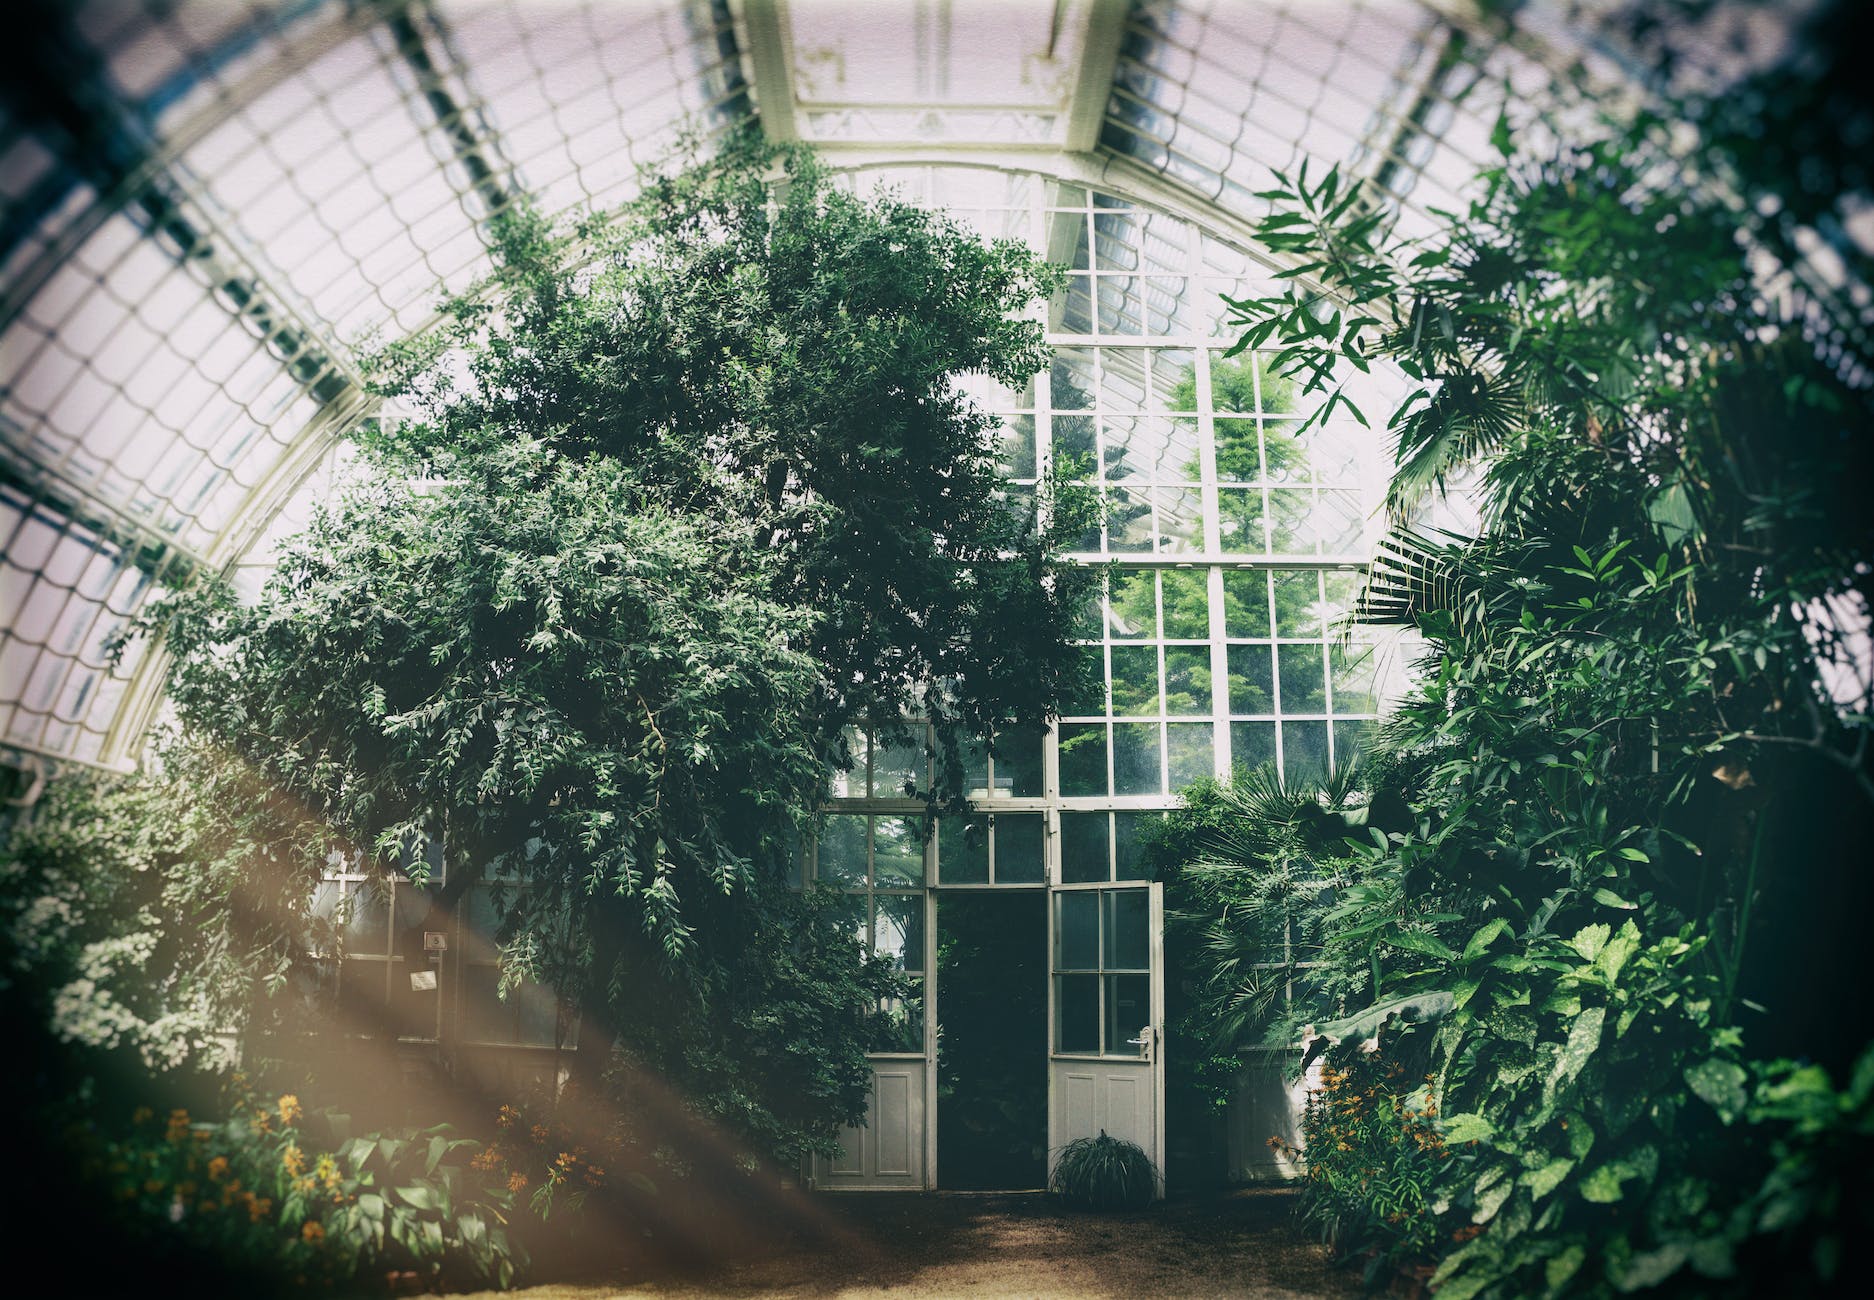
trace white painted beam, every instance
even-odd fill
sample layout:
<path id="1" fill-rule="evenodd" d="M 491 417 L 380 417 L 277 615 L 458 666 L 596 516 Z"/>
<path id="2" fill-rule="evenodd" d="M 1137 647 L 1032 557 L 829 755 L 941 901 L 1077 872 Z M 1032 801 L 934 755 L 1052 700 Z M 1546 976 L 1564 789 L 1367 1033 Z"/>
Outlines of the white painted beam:
<path id="1" fill-rule="evenodd" d="M 1081 52 L 1068 112 L 1064 148 L 1072 152 L 1090 152 L 1096 145 L 1112 89 L 1129 8 L 1128 0 L 1085 0 L 1080 7 L 1080 20 L 1083 24 Z"/>

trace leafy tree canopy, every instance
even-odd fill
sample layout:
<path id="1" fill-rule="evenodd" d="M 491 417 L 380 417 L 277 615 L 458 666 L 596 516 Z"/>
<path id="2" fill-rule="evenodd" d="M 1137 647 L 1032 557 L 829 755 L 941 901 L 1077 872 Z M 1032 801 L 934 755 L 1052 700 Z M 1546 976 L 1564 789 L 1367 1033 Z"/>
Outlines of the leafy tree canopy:
<path id="1" fill-rule="evenodd" d="M 1052 281 L 1046 269 L 1015 244 L 983 244 L 951 223 L 891 199 L 841 193 L 811 156 L 738 134 L 713 158 L 649 177 L 642 198 L 614 217 L 583 219 L 567 238 L 527 212 L 502 219 L 490 283 L 447 304 L 440 328 L 383 353 L 381 389 L 415 407 L 417 419 L 367 435 L 357 476 L 293 543 L 253 604 L 207 589 L 172 600 L 155 615 L 177 657 L 172 692 L 186 730 L 227 750 L 314 818 L 324 839 L 301 860 L 353 851 L 422 876 L 422 843 L 444 844 L 447 904 L 480 880 L 497 882 L 507 976 L 544 975 L 578 999 L 587 1048 L 612 1042 L 621 1068 L 649 1073 L 777 1159 L 794 1159 L 864 1107 L 866 1008 L 897 985 L 815 902 L 790 895 L 784 875 L 850 722 L 929 709 L 947 739 L 1042 720 L 1080 667 L 1067 642 L 1069 617 L 1098 578 L 1052 559 L 1058 536 L 1085 526 L 1086 494 L 1048 488 L 1017 510 L 997 490 L 992 422 L 957 392 L 954 376 L 976 370 L 1015 385 L 1045 362 L 1039 325 L 1022 312 Z"/>

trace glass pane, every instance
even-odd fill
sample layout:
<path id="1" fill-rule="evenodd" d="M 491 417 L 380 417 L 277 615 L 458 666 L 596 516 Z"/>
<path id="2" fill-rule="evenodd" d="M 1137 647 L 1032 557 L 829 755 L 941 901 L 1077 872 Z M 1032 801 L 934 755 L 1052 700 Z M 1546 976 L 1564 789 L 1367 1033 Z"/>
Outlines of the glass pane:
<path id="1" fill-rule="evenodd" d="M 943 784 L 947 786 L 954 784 L 966 798 L 984 798 L 990 795 L 987 748 L 981 740 L 966 740 L 959 742 L 955 760 L 939 755 L 939 769 L 943 775 Z"/>
<path id="2" fill-rule="evenodd" d="M 826 818 L 820 835 L 817 862 L 817 879 L 840 889 L 861 888 L 866 884 L 866 817 L 851 815 L 831 815 Z"/>
<path id="3" fill-rule="evenodd" d="M 1106 505 L 1106 533 L 1109 551 L 1116 553 L 1143 553 L 1153 550 L 1150 492 L 1146 489 L 1109 488 L 1103 494 Z"/>
<path id="4" fill-rule="evenodd" d="M 367 881 L 351 885 L 348 893 L 349 913 L 344 934 L 344 950 L 351 955 L 386 955 L 389 931 L 389 892 L 387 886 L 377 882 Z"/>
<path id="5" fill-rule="evenodd" d="M 1360 551 L 1364 527 L 1364 521 L 1358 494 L 1350 491 L 1323 489 L 1318 495 L 1313 514 L 1314 531 L 1325 554 L 1348 555 Z"/>
<path id="6" fill-rule="evenodd" d="M 884 798 L 910 797 L 912 792 L 928 789 L 928 771 L 921 725 L 913 727 L 911 741 L 881 742 L 875 745 L 873 757 L 872 796 Z"/>
<path id="7" fill-rule="evenodd" d="M 1251 769 L 1266 764 L 1274 764 L 1276 757 L 1275 722 L 1233 722 L 1230 729 L 1232 766 Z"/>
<path id="8" fill-rule="evenodd" d="M 1165 637 L 1203 639 L 1209 637 L 1207 569 L 1171 569 L 1161 572 L 1163 599 L 1163 628 Z"/>
<path id="9" fill-rule="evenodd" d="M 1319 590 L 1319 578 L 1314 572 L 1276 572 L 1272 576 L 1277 635 L 1283 637 L 1313 637 L 1322 635 L 1322 607 Z"/>
<path id="10" fill-rule="evenodd" d="M 1113 813 L 1114 826 L 1115 878 L 1121 880 L 1146 879 L 1147 875 L 1141 852 L 1140 837 L 1148 819 L 1157 820 L 1160 814 L 1126 811 Z"/>
<path id="11" fill-rule="evenodd" d="M 1095 473 L 1097 448 L 1094 419 L 1090 416 L 1056 415 L 1051 422 L 1054 461 L 1078 481 L 1091 481 Z"/>
<path id="12" fill-rule="evenodd" d="M 939 882 L 946 884 L 989 883 L 988 826 L 986 817 L 942 818 L 938 830 Z"/>
<path id="13" fill-rule="evenodd" d="M 1295 433 L 1296 421 L 1270 421 L 1265 424 L 1263 435 L 1267 480 L 1272 483 L 1305 483 L 1310 479 L 1307 450 Z"/>
<path id="14" fill-rule="evenodd" d="M 1165 667 L 1165 712 L 1170 715 L 1211 714 L 1212 708 L 1210 651 L 1208 646 L 1167 646 L 1164 651 Z"/>
<path id="15" fill-rule="evenodd" d="M 1103 796 L 1108 793 L 1107 772 L 1106 729 L 1104 724 L 1069 724 L 1060 725 L 1059 764 L 1060 794 L 1067 797 L 1086 796 Z"/>
<path id="16" fill-rule="evenodd" d="M 1099 976 L 1088 974 L 1057 976 L 1057 1050 L 1064 1052 L 1098 1052 L 1100 1048 Z"/>
<path id="17" fill-rule="evenodd" d="M 1215 419 L 1216 457 L 1219 482 L 1259 483 L 1261 477 L 1258 429 L 1254 419 Z"/>
<path id="18" fill-rule="evenodd" d="M 1111 650 L 1112 694 L 1112 710 L 1117 715 L 1157 716 L 1159 712 L 1158 655 L 1155 646 L 1114 645 Z"/>
<path id="19" fill-rule="evenodd" d="M 1114 771 L 1114 793 L 1122 795 L 1133 794 L 1156 794 L 1162 792 L 1159 745 L 1159 725 L 1155 723 L 1115 723 L 1113 729 Z"/>
<path id="20" fill-rule="evenodd" d="M 1040 815 L 1029 816 L 1004 814 L 994 818 L 995 878 L 997 883 L 1018 884 L 1042 882 L 1045 878 L 1043 819 Z"/>
<path id="21" fill-rule="evenodd" d="M 922 1050 L 924 1013 L 923 982 L 919 980 L 914 982 L 912 991 L 902 999 L 883 999 L 877 1009 L 872 1028 L 870 1050 L 881 1052 L 913 1052 Z"/>
<path id="22" fill-rule="evenodd" d="M 1149 894 L 1143 889 L 1104 891 L 1100 896 L 1106 904 L 1105 927 L 1106 931 L 1105 968 L 1125 970 L 1149 970 Z"/>
<path id="23" fill-rule="evenodd" d="M 503 1003 L 498 996 L 498 967 L 492 965 L 471 964 L 463 966 L 460 985 L 462 1002 L 461 1012 L 463 1036 L 472 1041 L 512 1041 L 516 1008 L 511 1003 Z"/>
<path id="24" fill-rule="evenodd" d="M 1260 489 L 1223 488 L 1218 491 L 1220 544 L 1223 551 L 1257 555 L 1264 554 L 1268 550 L 1263 527 L 1263 497 Z"/>
<path id="25" fill-rule="evenodd" d="M 1325 571 L 1321 574 L 1324 591 L 1323 615 L 1330 631 L 1336 630 L 1338 624 L 1350 614 L 1357 601 L 1362 581 L 1361 574 L 1343 571 Z"/>
<path id="26" fill-rule="evenodd" d="M 1227 648 L 1229 672 L 1230 712 L 1240 714 L 1269 713 L 1273 711 L 1273 687 L 1271 649 L 1268 645 L 1232 645 Z"/>
<path id="27" fill-rule="evenodd" d="M 1153 572 L 1148 569 L 1112 572 L 1109 579 L 1109 601 L 1108 638 L 1116 641 L 1154 638 L 1157 630 L 1156 601 Z"/>
<path id="28" fill-rule="evenodd" d="M 1375 709 L 1375 648 L 1365 645 L 1335 645 L 1328 650 L 1332 676 L 1334 713 L 1372 713 Z"/>
<path id="29" fill-rule="evenodd" d="M 1201 493 L 1197 489 L 1179 488 L 1158 488 L 1154 493 L 1158 510 L 1157 526 L 1159 537 L 1158 550 L 1162 553 L 1188 554 L 1202 552 L 1204 547 L 1203 510 Z"/>
<path id="30" fill-rule="evenodd" d="M 894 817 L 874 818 L 873 837 L 874 884 L 881 889 L 924 884 L 924 862 L 923 821 L 919 818 Z"/>
<path id="31" fill-rule="evenodd" d="M 831 780 L 831 793 L 835 798 L 862 797 L 866 794 L 868 742 L 864 733 L 860 728 L 850 727 L 844 730 L 842 737 L 850 752 L 853 766 L 848 770 L 833 772 Z"/>
<path id="32" fill-rule="evenodd" d="M 1141 1035 L 1143 1029 L 1150 1025 L 1149 977 L 1142 975 L 1106 976 L 1106 1053 L 1118 1055 L 1142 1054 L 1141 1046 L 1127 1041 Z"/>
<path id="33" fill-rule="evenodd" d="M 1056 893 L 1058 926 L 1057 941 L 1057 970 L 1097 970 L 1099 965 L 1099 910 L 1100 892 Z"/>
<path id="34" fill-rule="evenodd" d="M 1324 773 L 1327 763 L 1327 722 L 1283 722 L 1283 768 L 1285 779 L 1290 782 L 1316 780 Z"/>
<path id="35" fill-rule="evenodd" d="M 1038 730 L 1001 732 L 996 738 L 993 794 L 1023 798 L 1041 797 L 1043 790 L 1043 731 Z"/>
<path id="36" fill-rule="evenodd" d="M 875 911 L 873 933 L 873 949 L 881 955 L 890 958 L 900 970 L 922 971 L 924 962 L 924 894 L 915 894 L 879 894 L 874 897 Z"/>
<path id="37" fill-rule="evenodd" d="M 1108 851 L 1108 814 L 1104 812 L 1061 812 L 1062 855 L 1061 878 L 1064 883 L 1103 882 L 1109 878 Z"/>
<path id="38" fill-rule="evenodd" d="M 1006 477 L 1021 479 L 1033 479 L 1036 475 L 1036 438 L 1035 417 L 1031 415 L 1006 416 L 998 432 L 1000 470 Z"/>
<path id="39" fill-rule="evenodd" d="M 1323 647 L 1319 644 L 1278 645 L 1277 652 L 1280 673 L 1281 707 L 1283 714 L 1298 713 L 1326 712 L 1324 680 Z"/>
<path id="40" fill-rule="evenodd" d="M 1214 775 L 1212 723 L 1170 723 L 1167 730 L 1170 787 L 1175 790 L 1198 780 Z"/>
<path id="41" fill-rule="evenodd" d="M 527 981 L 512 992 L 510 1000 L 517 1004 L 518 1020 L 517 1042 L 532 1046 L 553 1046 L 556 1040 L 558 1029 L 558 1008 L 556 1000 L 550 989 L 534 981 Z"/>
<path id="42" fill-rule="evenodd" d="M 1378 724 L 1371 721 L 1337 721 L 1332 724 L 1336 762 L 1343 766 L 1370 746 L 1376 737 Z"/>
<path id="43" fill-rule="evenodd" d="M 1078 686 L 1071 687 L 1062 704 L 1062 716 L 1103 715 L 1106 711 L 1106 672 L 1103 648 L 1097 645 L 1079 647 L 1076 652 L 1084 666 L 1084 675 Z"/>
<path id="44" fill-rule="evenodd" d="M 1232 637 L 1261 637 L 1270 635 L 1268 592 L 1268 575 L 1262 571 L 1227 569 L 1223 572 L 1225 628 L 1226 634 Z"/>
<path id="45" fill-rule="evenodd" d="M 836 897 L 830 910 L 836 929 L 849 935 L 863 948 L 869 944 L 867 909 L 867 898 L 863 893 Z"/>
<path id="46" fill-rule="evenodd" d="M 1311 554 L 1316 551 L 1315 532 L 1312 525 L 1313 493 L 1307 489 L 1278 489 L 1270 489 L 1269 498 L 1271 550 L 1277 554 Z"/>
<path id="47" fill-rule="evenodd" d="M 1057 347 L 1054 353 L 1050 390 L 1052 407 L 1056 410 L 1092 410 L 1094 405 L 1095 381 L 1092 349 L 1079 347 Z"/>

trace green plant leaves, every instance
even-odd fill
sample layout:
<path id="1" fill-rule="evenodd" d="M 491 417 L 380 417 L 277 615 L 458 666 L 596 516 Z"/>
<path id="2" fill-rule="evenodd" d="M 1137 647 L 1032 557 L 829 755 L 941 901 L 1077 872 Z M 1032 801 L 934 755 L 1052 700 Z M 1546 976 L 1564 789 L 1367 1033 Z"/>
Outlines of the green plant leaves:
<path id="1" fill-rule="evenodd" d="M 1705 1059 L 1687 1067 L 1684 1072 L 1685 1081 L 1694 1094 L 1711 1106 L 1727 1126 L 1732 1123 L 1745 1111 L 1747 1100 L 1745 1085 L 1748 1077 L 1744 1069 L 1734 1062 L 1714 1057 Z"/>

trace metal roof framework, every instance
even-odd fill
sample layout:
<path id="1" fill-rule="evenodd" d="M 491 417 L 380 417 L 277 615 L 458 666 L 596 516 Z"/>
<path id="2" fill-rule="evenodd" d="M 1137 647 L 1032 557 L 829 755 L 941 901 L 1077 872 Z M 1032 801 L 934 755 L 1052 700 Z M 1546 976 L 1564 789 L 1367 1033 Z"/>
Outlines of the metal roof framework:
<path id="1" fill-rule="evenodd" d="M 772 137 L 809 141 L 840 168 L 862 172 L 927 163 L 1031 174 L 1126 197 L 1248 250 L 1273 172 L 1307 159 L 1352 169 L 1411 227 L 1454 205 L 1486 159 L 1494 108 L 1479 86 L 1551 99 L 1568 93 L 1557 68 L 1594 52 L 1499 29 L 1455 0 L 915 0 L 886 5 L 824 0 L 26 0 L 0 64 L 0 754 L 26 765 L 132 766 L 162 699 L 164 659 L 139 644 L 113 664 L 106 648 L 148 600 L 200 571 L 258 573 L 360 422 L 380 414 L 359 367 L 365 348 L 424 328 L 441 296 L 467 288 L 488 268 L 488 218 L 522 196 L 550 215 L 618 205 L 685 128 L 714 132 L 751 113 Z"/>

